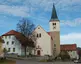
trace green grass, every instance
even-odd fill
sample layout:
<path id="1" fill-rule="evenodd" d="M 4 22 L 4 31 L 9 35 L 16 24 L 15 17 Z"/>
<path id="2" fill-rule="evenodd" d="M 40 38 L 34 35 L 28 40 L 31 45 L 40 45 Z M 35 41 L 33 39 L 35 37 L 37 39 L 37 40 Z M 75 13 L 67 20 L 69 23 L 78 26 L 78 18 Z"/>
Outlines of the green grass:
<path id="1" fill-rule="evenodd" d="M 0 60 L 0 64 L 16 64 L 16 62 L 11 60 Z"/>

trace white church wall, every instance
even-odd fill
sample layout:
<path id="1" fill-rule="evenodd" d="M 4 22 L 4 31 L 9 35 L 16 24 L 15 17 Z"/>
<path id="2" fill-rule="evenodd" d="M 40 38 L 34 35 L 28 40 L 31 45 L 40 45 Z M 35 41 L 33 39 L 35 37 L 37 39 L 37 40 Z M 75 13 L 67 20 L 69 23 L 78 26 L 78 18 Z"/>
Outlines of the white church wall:
<path id="1" fill-rule="evenodd" d="M 35 31 L 36 31 L 37 34 L 41 34 L 41 37 L 38 37 L 36 43 L 37 41 L 36 47 L 39 46 L 40 46 L 41 50 L 41 56 L 48 55 L 52 55 L 51 50 L 51 41 L 50 37 L 44 30 L 41 26 L 38 26 Z M 37 54 L 37 49 L 36 51 L 36 56 Z M 39 50 L 39 49 L 38 48 L 38 50 Z"/>
<path id="2" fill-rule="evenodd" d="M 60 31 L 60 22 L 58 21 L 51 21 L 50 23 L 49 21 L 50 28 L 50 32 L 55 31 Z M 52 24 L 55 23 L 56 23 L 56 26 Z M 55 27 L 55 28 L 54 29 L 54 27 Z"/>

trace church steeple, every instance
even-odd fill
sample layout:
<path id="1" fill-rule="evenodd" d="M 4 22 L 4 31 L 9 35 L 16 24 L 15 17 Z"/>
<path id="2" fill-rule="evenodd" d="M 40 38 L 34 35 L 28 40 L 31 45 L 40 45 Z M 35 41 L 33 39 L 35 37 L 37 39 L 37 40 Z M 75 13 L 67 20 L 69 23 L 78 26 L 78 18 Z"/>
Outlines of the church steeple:
<path id="1" fill-rule="evenodd" d="M 54 4 L 53 5 L 52 11 L 51 20 L 58 20 L 57 14 L 56 11 Z"/>

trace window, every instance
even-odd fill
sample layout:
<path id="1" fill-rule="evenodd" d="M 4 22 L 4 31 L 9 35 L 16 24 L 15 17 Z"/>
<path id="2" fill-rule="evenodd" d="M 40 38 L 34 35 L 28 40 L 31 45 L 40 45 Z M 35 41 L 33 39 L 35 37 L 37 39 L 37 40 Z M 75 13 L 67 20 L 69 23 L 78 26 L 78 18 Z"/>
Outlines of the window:
<path id="1" fill-rule="evenodd" d="M 14 41 L 12 41 L 12 44 L 14 44 Z"/>
<path id="2" fill-rule="evenodd" d="M 11 36 L 8 37 L 11 38 Z"/>
<path id="3" fill-rule="evenodd" d="M 37 36 L 38 38 L 38 33 Z"/>
<path id="4" fill-rule="evenodd" d="M 9 43 L 10 42 L 7 42 L 7 46 Z"/>
<path id="5" fill-rule="evenodd" d="M 53 23 L 53 25 L 56 25 L 56 23 Z"/>
<path id="6" fill-rule="evenodd" d="M 56 49 L 53 50 L 56 51 Z"/>
<path id="7" fill-rule="evenodd" d="M 56 47 L 56 44 L 54 44 L 54 47 Z"/>
<path id="8" fill-rule="evenodd" d="M 41 33 L 40 32 L 39 37 L 41 37 Z"/>
<path id="9" fill-rule="evenodd" d="M 8 52 L 10 52 L 10 48 L 8 48 Z"/>
<path id="10" fill-rule="evenodd" d="M 13 48 L 13 52 L 15 52 L 15 48 Z"/>
<path id="11" fill-rule="evenodd" d="M 38 36 L 36 37 L 41 37 L 41 33 L 40 33 L 36 35 Z"/>

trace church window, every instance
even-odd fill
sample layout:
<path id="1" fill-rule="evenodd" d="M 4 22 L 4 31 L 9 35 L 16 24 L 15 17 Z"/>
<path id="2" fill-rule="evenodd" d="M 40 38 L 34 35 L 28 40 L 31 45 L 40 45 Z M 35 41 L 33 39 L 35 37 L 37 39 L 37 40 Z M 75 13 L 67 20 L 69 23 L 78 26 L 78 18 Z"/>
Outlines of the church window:
<path id="1" fill-rule="evenodd" d="M 41 33 L 40 32 L 39 37 L 41 37 Z"/>
<path id="2" fill-rule="evenodd" d="M 41 37 L 41 33 L 40 33 L 36 35 L 38 36 L 36 37 Z"/>
<path id="3" fill-rule="evenodd" d="M 37 36 L 38 38 L 38 33 Z"/>
<path id="4" fill-rule="evenodd" d="M 53 23 L 53 25 L 56 25 L 56 23 Z"/>
<path id="5" fill-rule="evenodd" d="M 54 47 L 56 47 L 56 44 L 54 44 Z"/>
<path id="6" fill-rule="evenodd" d="M 55 24 L 56 26 L 56 23 Z"/>

